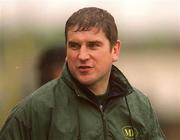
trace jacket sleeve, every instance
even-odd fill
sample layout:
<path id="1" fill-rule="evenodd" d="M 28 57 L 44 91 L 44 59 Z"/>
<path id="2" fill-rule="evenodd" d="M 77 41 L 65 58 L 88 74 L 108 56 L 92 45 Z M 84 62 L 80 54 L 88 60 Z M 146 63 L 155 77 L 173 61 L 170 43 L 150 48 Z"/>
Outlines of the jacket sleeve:
<path id="1" fill-rule="evenodd" d="M 148 99 L 150 110 L 150 116 L 149 116 L 151 121 L 148 134 L 148 140 L 166 140 L 165 136 L 162 130 L 158 121 L 158 119 L 155 112 L 152 107 L 150 102 Z"/>
<path id="2" fill-rule="evenodd" d="M 32 139 L 30 137 L 30 131 L 31 133 L 30 129 L 27 128 L 19 119 L 14 116 L 10 116 L 2 128 L 0 132 L 0 140 L 28 140 Z"/>
<path id="3" fill-rule="evenodd" d="M 24 100 L 24 101 L 14 107 L 11 112 L 5 123 L 0 131 L 0 140 L 31 140 L 31 112 L 29 103 Z"/>

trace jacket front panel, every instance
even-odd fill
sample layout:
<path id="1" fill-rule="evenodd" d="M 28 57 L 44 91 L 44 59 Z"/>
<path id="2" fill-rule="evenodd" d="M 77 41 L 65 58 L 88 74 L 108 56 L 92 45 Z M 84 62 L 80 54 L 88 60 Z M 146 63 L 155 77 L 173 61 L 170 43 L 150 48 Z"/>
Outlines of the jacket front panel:
<path id="1" fill-rule="evenodd" d="M 129 113 L 127 110 L 126 104 L 123 98 L 122 97 L 115 99 L 112 100 L 104 111 L 101 111 L 101 109 L 97 107 L 91 107 L 94 106 L 88 103 L 83 101 L 79 103 L 83 103 L 79 105 L 80 120 L 81 136 L 82 140 L 86 140 L 85 139 L 89 140 L 94 139 L 105 140 L 132 139 L 134 138 L 134 135 L 136 135 L 136 138 L 140 140 L 144 137 L 145 129 L 144 123 L 137 120 L 133 120 L 135 132 L 132 128 L 129 118 Z M 92 133 L 89 133 L 89 129 L 90 131 Z M 89 134 L 93 134 L 91 135 L 89 137 Z"/>
<path id="2" fill-rule="evenodd" d="M 149 119 L 147 114 L 143 114 L 141 113 L 148 109 L 148 105 L 145 96 L 138 98 L 139 95 L 135 92 L 134 92 L 127 97 L 132 101 L 139 98 L 140 103 L 134 103 L 130 104 L 132 111 L 137 113 L 133 117 L 133 122 L 135 130 L 133 130 L 129 119 L 129 114 L 126 103 L 124 97 L 120 97 L 114 98 L 109 101 L 107 108 L 103 111 L 101 111 L 100 107 L 96 105 L 87 98 L 85 97 L 78 96 L 74 93 L 77 92 L 68 87 L 64 88 L 59 88 L 55 99 L 56 106 L 52 114 L 52 120 L 50 130 L 50 139 L 55 140 L 59 138 L 63 138 L 67 140 L 69 139 L 92 140 L 104 140 L 133 139 L 134 134 L 140 140 L 144 138 L 147 130 L 145 120 Z M 138 109 L 132 107 L 140 104 L 145 107 Z M 68 90 L 68 92 L 60 92 L 63 91 Z M 57 94 L 59 93 L 65 93 L 63 94 Z M 144 115 L 144 117 L 139 116 Z"/>

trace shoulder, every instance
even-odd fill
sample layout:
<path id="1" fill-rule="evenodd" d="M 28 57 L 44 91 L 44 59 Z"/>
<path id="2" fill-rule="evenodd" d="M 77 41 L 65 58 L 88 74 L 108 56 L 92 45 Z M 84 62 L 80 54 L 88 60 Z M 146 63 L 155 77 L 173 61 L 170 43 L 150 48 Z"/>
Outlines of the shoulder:
<path id="1" fill-rule="evenodd" d="M 58 80 L 54 80 L 52 81 L 51 81 L 41 87 L 35 91 L 34 91 L 30 97 L 31 102 L 33 102 L 33 105 L 39 104 L 37 103 L 43 104 L 47 106 L 53 106 L 54 97 L 54 93 L 58 87 L 59 86 L 58 84 Z"/>
<path id="2" fill-rule="evenodd" d="M 10 117 L 14 117 L 20 119 L 27 119 L 28 121 L 29 116 L 31 116 L 33 112 L 38 112 L 45 111 L 49 109 L 54 107 L 54 91 L 55 89 L 58 85 L 58 80 L 54 80 L 44 85 L 35 91 L 30 95 L 26 97 L 22 100 L 11 110 Z"/>
<path id="3" fill-rule="evenodd" d="M 15 112 L 19 112 L 18 114 L 24 110 L 26 111 L 24 112 L 39 112 L 41 113 L 43 111 L 49 110 L 55 107 L 57 103 L 57 101 L 62 103 L 64 102 L 63 100 L 67 98 L 69 96 L 71 96 L 67 94 L 71 93 L 71 90 L 61 78 L 60 79 L 56 79 L 49 82 L 33 92 L 32 94 L 28 96 L 19 103 L 17 104 L 13 110 L 13 114 Z"/>
<path id="4" fill-rule="evenodd" d="M 146 95 L 138 89 L 137 88 L 133 88 L 133 90 L 131 94 L 129 94 L 128 98 L 130 98 L 128 99 L 132 101 L 131 102 L 142 104 L 144 104 L 149 105 L 149 101 L 150 103 L 148 96 Z"/>
<path id="5" fill-rule="evenodd" d="M 36 126 L 38 123 L 40 127 L 43 123 L 46 126 L 49 120 L 51 113 L 51 109 L 53 108 L 54 104 L 53 90 L 56 86 L 57 84 L 57 80 L 50 82 L 37 90 L 32 94 L 28 96 L 25 98 L 14 107 L 11 111 L 8 118 L 7 119 L 0 132 L 0 137 L 6 138 L 5 139 L 11 135 L 16 136 L 17 136 L 17 139 L 21 139 L 19 134 L 20 134 L 24 135 L 29 133 L 31 128 L 36 128 Z M 45 129 L 46 127 L 45 128 L 41 128 L 41 129 Z"/>
<path id="6" fill-rule="evenodd" d="M 139 90 L 135 88 L 134 87 L 132 93 L 127 96 L 128 103 L 130 106 L 132 111 L 136 112 L 137 113 L 142 116 L 146 116 L 151 114 L 153 109 L 152 108 L 150 101 L 148 97 L 149 96 L 147 96 Z"/>

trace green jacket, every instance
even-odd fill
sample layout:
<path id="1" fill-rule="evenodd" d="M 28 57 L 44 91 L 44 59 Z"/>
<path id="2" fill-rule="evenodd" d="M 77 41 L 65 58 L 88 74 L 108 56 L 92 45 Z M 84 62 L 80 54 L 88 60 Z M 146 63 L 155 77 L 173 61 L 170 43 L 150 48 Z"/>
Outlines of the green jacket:
<path id="1" fill-rule="evenodd" d="M 148 98 L 138 91 L 132 88 L 121 72 L 114 66 L 112 67 L 110 82 L 110 93 L 104 105 L 97 105 L 94 100 L 86 96 L 86 93 L 79 86 L 69 73 L 68 69 L 65 65 L 64 71 L 61 78 L 57 80 L 54 80 L 43 86 L 36 91 L 13 109 L 9 117 L 0 132 L 0 140 L 165 140 L 164 136 L 160 128 L 157 118 L 153 111 Z"/>

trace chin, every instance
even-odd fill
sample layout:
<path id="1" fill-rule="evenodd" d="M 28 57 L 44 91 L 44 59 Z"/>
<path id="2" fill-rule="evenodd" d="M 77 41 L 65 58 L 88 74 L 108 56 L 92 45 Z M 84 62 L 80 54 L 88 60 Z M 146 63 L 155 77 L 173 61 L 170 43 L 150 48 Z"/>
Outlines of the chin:
<path id="1" fill-rule="evenodd" d="M 90 80 L 85 79 L 87 80 L 81 79 L 77 80 L 82 84 L 88 86 L 88 85 L 92 85 L 94 83 L 92 82 L 94 81 Z"/>

